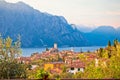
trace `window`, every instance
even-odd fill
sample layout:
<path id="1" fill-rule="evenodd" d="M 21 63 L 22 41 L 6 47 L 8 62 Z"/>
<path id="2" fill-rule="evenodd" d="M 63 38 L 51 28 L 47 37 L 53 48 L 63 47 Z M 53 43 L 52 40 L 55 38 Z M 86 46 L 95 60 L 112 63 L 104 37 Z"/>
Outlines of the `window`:
<path id="1" fill-rule="evenodd" d="M 73 66 L 71 69 L 72 70 L 74 70 Z"/>
<path id="2" fill-rule="evenodd" d="M 78 71 L 80 71 L 80 68 L 78 68 Z"/>

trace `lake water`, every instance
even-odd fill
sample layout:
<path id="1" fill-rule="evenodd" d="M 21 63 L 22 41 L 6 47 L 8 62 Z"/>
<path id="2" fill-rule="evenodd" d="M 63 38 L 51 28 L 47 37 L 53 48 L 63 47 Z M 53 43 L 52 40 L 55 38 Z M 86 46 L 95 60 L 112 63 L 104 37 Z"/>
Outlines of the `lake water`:
<path id="1" fill-rule="evenodd" d="M 100 48 L 104 48 L 104 46 L 94 46 L 90 47 L 67 47 L 63 48 L 59 48 L 58 47 L 59 51 L 65 50 L 69 50 L 73 49 L 75 53 L 76 52 L 80 52 L 82 49 L 83 52 L 87 52 L 88 50 L 92 52 Z M 41 53 L 47 49 L 45 48 L 22 48 L 22 56 L 29 56 L 33 53 L 37 53 L 35 52 Z M 50 49 L 50 48 L 49 47 L 49 49 Z"/>

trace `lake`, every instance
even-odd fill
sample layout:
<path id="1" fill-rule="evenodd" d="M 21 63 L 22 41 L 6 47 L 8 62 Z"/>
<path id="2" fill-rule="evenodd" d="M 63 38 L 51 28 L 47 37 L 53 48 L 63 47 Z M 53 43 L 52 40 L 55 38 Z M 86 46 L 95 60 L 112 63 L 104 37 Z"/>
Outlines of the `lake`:
<path id="1" fill-rule="evenodd" d="M 100 48 L 104 48 L 106 46 L 94 46 L 90 47 L 63 47 L 65 48 L 61 47 L 63 48 L 59 48 L 58 47 L 59 51 L 65 50 L 69 50 L 73 49 L 75 53 L 76 52 L 80 52 L 82 49 L 83 52 L 87 52 L 88 50 L 92 52 Z M 41 53 L 47 49 L 45 48 L 22 48 L 22 56 L 27 56 L 25 57 L 30 56 L 31 56 L 32 53 L 37 53 L 35 52 Z M 49 47 L 49 49 L 50 49 L 50 48 Z"/>

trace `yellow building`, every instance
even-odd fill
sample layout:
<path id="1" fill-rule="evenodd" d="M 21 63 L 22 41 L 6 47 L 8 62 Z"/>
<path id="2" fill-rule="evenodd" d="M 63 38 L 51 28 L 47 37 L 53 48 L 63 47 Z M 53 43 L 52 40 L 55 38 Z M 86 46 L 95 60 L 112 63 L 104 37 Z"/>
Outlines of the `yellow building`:
<path id="1" fill-rule="evenodd" d="M 44 70 L 47 71 L 49 69 L 53 69 L 54 65 L 50 63 L 46 63 L 48 64 L 44 64 Z"/>
<path id="2" fill-rule="evenodd" d="M 48 63 L 44 64 L 44 70 L 50 70 L 54 69 L 59 68 L 59 69 L 63 67 L 62 66 L 65 64 L 62 62 L 51 62 L 53 63 Z"/>

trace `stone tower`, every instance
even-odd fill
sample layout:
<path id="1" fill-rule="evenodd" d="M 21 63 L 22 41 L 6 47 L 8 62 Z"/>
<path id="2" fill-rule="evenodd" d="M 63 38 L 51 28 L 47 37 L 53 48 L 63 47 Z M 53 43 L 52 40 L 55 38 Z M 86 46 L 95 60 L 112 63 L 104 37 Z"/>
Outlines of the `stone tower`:
<path id="1" fill-rule="evenodd" d="M 54 43 L 54 48 L 57 49 L 57 43 Z"/>

